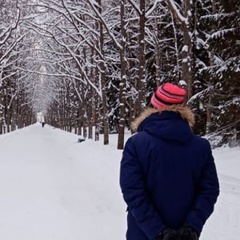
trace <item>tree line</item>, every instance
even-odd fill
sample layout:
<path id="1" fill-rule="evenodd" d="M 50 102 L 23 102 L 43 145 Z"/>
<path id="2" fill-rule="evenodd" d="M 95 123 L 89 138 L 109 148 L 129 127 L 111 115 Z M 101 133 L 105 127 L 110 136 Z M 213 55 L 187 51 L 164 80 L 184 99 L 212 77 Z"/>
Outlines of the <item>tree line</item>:
<path id="1" fill-rule="evenodd" d="M 151 92 L 161 84 L 168 81 L 180 85 L 188 91 L 186 102 L 193 110 L 197 120 L 193 131 L 200 135 L 208 135 L 215 147 L 227 143 L 233 146 L 240 143 L 240 85 L 238 79 L 240 68 L 240 42 L 239 38 L 240 16 L 240 2 L 235 0 L 105 0 L 0 0 L 0 133 L 7 132 L 33 123 L 36 119 L 36 112 L 45 112 L 46 122 L 53 126 L 82 135 L 86 138 L 93 138 L 99 141 L 99 134 L 103 134 L 104 145 L 109 143 L 109 134 L 118 133 L 118 149 L 122 149 L 124 144 L 124 131 L 149 103 Z"/>

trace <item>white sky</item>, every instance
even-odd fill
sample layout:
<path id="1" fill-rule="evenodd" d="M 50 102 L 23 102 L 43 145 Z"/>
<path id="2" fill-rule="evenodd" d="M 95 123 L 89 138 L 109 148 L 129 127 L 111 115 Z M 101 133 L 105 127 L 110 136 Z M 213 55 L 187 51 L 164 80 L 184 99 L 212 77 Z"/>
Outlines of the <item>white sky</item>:
<path id="1" fill-rule="evenodd" d="M 49 126 L 41 127 L 40 122 L 29 127 L 4 135 L 0 135 L 0 239 L 7 240 L 104 240 L 124 240 L 126 227 L 126 206 L 122 199 L 119 183 L 119 167 L 122 151 L 116 149 L 117 143 L 117 135 L 110 135 L 110 145 L 104 146 L 102 141 L 97 142 L 90 140 L 77 144 L 78 136 Z M 231 149 L 227 148 L 213 150 L 220 178 L 221 192 L 214 213 L 205 225 L 201 240 L 238 240 L 240 233 L 240 200 L 240 148 Z"/>

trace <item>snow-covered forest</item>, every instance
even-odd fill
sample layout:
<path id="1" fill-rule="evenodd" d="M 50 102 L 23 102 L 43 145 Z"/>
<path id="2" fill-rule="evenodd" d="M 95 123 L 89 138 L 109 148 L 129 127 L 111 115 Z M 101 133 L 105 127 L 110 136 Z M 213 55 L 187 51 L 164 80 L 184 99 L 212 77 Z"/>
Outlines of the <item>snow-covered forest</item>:
<path id="1" fill-rule="evenodd" d="M 149 96 L 156 87 L 167 81 L 178 84 L 188 90 L 187 103 L 195 112 L 197 123 L 194 130 L 197 134 L 206 135 L 218 146 L 227 143 L 232 147 L 240 143 L 240 85 L 239 81 L 240 63 L 240 0 L 235 0 L 0 0 L 0 134 L 12 131 L 34 123 L 39 112 L 43 114 L 47 123 L 55 127 L 80 134 L 87 138 L 99 139 L 99 134 L 103 134 L 103 144 L 109 144 L 109 134 L 118 133 L 117 149 L 122 149 L 124 142 L 124 130 L 149 102 Z"/>

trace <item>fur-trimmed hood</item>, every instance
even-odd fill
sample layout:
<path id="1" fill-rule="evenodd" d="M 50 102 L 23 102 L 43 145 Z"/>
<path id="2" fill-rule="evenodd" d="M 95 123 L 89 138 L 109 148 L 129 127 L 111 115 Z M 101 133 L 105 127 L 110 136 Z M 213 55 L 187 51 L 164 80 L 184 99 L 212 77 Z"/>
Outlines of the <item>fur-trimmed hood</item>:
<path id="1" fill-rule="evenodd" d="M 177 105 L 168 107 L 163 110 L 159 110 L 154 108 L 148 108 L 133 122 L 132 127 L 134 131 L 140 132 L 144 132 L 158 139 L 163 139 L 161 140 L 167 141 L 183 143 L 187 142 L 192 138 L 193 134 L 191 127 L 193 126 L 194 122 L 194 116 L 192 112 L 189 108 L 181 106 L 175 106 Z"/>
<path id="2" fill-rule="evenodd" d="M 194 126 L 195 122 L 194 115 L 190 108 L 183 106 L 173 105 L 175 106 L 171 106 L 167 107 L 163 110 L 158 109 L 150 107 L 145 109 L 138 118 L 137 118 L 133 121 L 131 125 L 131 129 L 135 132 L 136 132 L 139 126 L 146 118 L 155 113 L 159 113 L 160 114 L 164 111 L 176 112 L 180 114 L 182 118 L 182 119 L 186 120 L 191 128 Z"/>

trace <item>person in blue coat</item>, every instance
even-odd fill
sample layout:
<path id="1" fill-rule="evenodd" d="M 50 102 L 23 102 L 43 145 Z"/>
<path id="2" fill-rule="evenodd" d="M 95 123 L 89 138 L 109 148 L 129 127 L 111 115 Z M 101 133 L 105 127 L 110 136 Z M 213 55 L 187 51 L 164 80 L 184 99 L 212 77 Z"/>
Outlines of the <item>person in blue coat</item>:
<path id="1" fill-rule="evenodd" d="M 205 139 L 194 134 L 191 129 L 194 123 L 194 116 L 192 112 L 188 107 L 184 106 L 184 99 L 187 91 L 178 86 L 170 83 L 165 83 L 156 90 L 152 96 L 151 101 L 151 107 L 145 109 L 141 115 L 134 121 L 132 127 L 137 132 L 127 140 L 123 152 L 120 169 L 120 184 L 124 199 L 127 205 L 127 225 L 126 240 L 198 240 L 201 232 L 206 221 L 212 213 L 219 193 L 219 184 L 216 169 L 209 142 Z"/>

